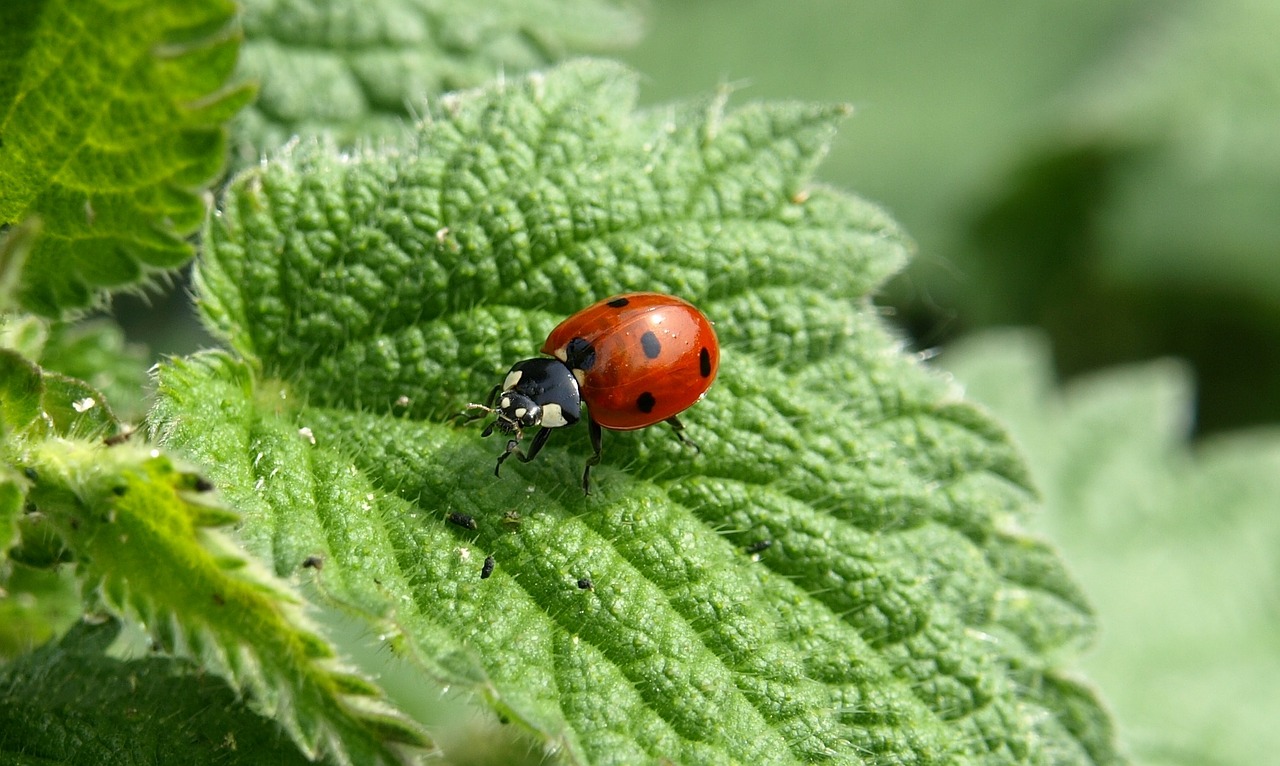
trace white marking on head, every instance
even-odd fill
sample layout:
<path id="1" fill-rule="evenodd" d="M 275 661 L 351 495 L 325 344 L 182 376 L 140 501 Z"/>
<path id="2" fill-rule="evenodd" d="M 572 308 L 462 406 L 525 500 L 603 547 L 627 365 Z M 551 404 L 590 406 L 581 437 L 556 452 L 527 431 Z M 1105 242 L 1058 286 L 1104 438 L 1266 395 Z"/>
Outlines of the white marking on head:
<path id="1" fill-rule="evenodd" d="M 542 415 L 541 426 L 549 428 L 561 427 L 569 425 L 563 414 L 562 408 L 559 404 L 553 403 L 548 403 L 542 406 Z"/>
<path id="2" fill-rule="evenodd" d="M 509 391 L 515 387 L 523 376 L 523 371 L 517 370 L 513 370 L 507 376 L 503 384 L 503 390 Z"/>
<path id="3" fill-rule="evenodd" d="M 501 409 L 506 409 L 510 407 L 512 402 L 510 397 L 503 396 L 499 403 Z"/>

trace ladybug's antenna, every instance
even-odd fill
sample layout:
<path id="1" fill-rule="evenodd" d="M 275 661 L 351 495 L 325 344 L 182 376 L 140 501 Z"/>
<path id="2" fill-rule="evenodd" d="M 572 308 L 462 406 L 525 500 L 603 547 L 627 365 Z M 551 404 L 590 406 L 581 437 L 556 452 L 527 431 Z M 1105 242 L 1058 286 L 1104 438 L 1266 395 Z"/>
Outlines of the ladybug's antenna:
<path id="1" fill-rule="evenodd" d="M 515 449 L 510 445 L 517 444 L 523 437 L 522 429 L 518 423 L 503 414 L 502 410 L 484 404 L 468 403 L 466 410 L 482 410 L 481 414 L 470 416 L 472 420 L 485 417 L 490 414 L 494 414 L 498 416 L 484 428 L 481 433 L 482 438 L 489 436 L 497 429 L 514 436 L 508 446 L 508 453 Z"/>

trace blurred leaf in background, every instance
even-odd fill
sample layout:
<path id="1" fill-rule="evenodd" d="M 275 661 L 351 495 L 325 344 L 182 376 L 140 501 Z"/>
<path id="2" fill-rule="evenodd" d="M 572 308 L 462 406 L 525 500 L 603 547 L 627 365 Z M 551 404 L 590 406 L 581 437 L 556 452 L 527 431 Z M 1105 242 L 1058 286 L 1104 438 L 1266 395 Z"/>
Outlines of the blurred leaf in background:
<path id="1" fill-rule="evenodd" d="M 243 166 L 295 136 L 329 135 L 343 145 L 401 134 L 430 97 L 446 91 L 467 88 L 557 61 L 574 52 L 598 52 L 631 44 L 639 37 L 643 24 L 634 0 L 320 0 L 311 3 L 284 0 L 244 0 L 245 41 L 240 73 L 262 84 L 260 97 L 238 120 L 235 164 Z"/>
<path id="2" fill-rule="evenodd" d="M 987 0 L 957 4 L 807 0 L 788 3 L 660 0 L 654 3 L 652 31 L 628 59 L 649 75 L 647 98 L 664 99 L 722 81 L 745 86 L 753 96 L 787 95 L 851 101 L 860 112 L 837 144 L 823 175 L 887 205 L 920 243 L 919 256 L 888 294 L 922 345 L 940 344 L 966 329 L 994 323 L 1038 324 L 1052 332 L 1058 365 L 1068 373 L 1128 359 L 1173 352 L 1190 359 L 1202 384 L 1199 427 L 1208 430 L 1280 418 L 1280 126 L 1280 49 L 1268 36 L 1280 26 L 1280 5 L 1262 0 L 1168 3 L 1139 0 L 1016 4 Z"/>
<path id="3" fill-rule="evenodd" d="M 1061 389 L 1054 383 L 1047 343 L 1034 333 L 1004 331 L 981 334 L 948 351 L 943 361 L 966 385 L 968 394 L 994 408 L 1022 443 L 1048 503 L 1040 523 L 1065 552 L 1096 604 L 1103 627 L 1097 650 L 1084 661 L 1091 678 L 1106 688 L 1125 739 L 1141 764 L 1269 764 L 1280 749 L 1280 651 L 1280 573 L 1276 553 L 1280 548 L 1280 431 L 1273 429 L 1210 438 L 1192 450 L 1187 443 L 1192 415 L 1191 379 L 1185 366 L 1169 360 L 1110 370 L 1083 378 Z"/>

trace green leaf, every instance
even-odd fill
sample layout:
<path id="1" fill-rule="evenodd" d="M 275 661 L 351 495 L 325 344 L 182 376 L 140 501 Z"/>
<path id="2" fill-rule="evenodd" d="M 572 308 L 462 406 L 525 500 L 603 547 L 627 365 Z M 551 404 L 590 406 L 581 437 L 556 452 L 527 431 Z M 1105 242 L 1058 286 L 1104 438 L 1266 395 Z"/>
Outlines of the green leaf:
<path id="1" fill-rule="evenodd" d="M 0 435 L 5 437 L 5 447 L 14 432 L 28 428 L 40 416 L 41 398 L 44 391 L 39 369 L 16 352 L 5 348 L 0 348 Z"/>
<path id="2" fill-rule="evenodd" d="M 0 554 L 6 554 L 17 538 L 17 524 L 25 499 L 26 480 L 8 465 L 0 465 Z M 0 600 L 6 597 L 0 586 Z"/>
<path id="3" fill-rule="evenodd" d="M 866 296 L 904 261 L 909 243 L 883 211 L 810 179 L 845 108 L 789 103 L 726 109 L 723 98 L 636 113 L 634 73 L 590 60 L 442 100 L 405 145 L 347 154 L 319 144 L 296 147 L 237 178 L 207 230 L 197 281 L 204 316 L 244 359 L 212 353 L 161 365 L 152 424 L 159 440 L 205 465 L 243 519 L 241 537 L 283 576 L 325 561 L 315 580 L 335 602 L 365 616 L 390 645 L 444 684 L 466 690 L 573 762 L 681 762 L 1117 763 L 1107 718 L 1091 692 L 1058 670 L 1091 636 L 1091 612 L 1050 548 L 1019 531 L 1032 496 L 1024 469 L 1002 431 L 899 349 Z M 661 289 L 692 298 L 715 322 L 724 350 L 720 380 L 685 419 L 702 452 L 693 454 L 660 430 L 608 435 L 594 495 L 584 498 L 576 482 L 588 450 L 584 433 L 564 433 L 534 464 L 509 464 L 493 478 L 497 446 L 440 419 L 485 393 L 513 361 L 531 355 L 557 320 L 594 299 L 628 289 Z M 451 513 L 471 516 L 475 526 L 449 523 Z M 491 578 L 480 577 L 487 555 L 497 562 Z"/>
<path id="4" fill-rule="evenodd" d="M 75 560 L 86 592 L 95 592 L 112 612 L 137 618 L 154 632 L 163 647 L 191 656 L 226 677 L 238 689 L 250 692 L 254 703 L 278 721 L 310 759 L 322 755 L 340 763 L 402 763 L 428 744 L 424 734 L 384 700 L 377 688 L 340 663 L 331 648 L 299 610 L 302 599 L 285 584 L 264 573 L 212 528 L 235 518 L 211 503 L 204 480 L 180 469 L 157 449 L 131 441 L 113 447 L 51 438 L 31 445 L 21 456 L 33 477 L 28 500 L 59 536 Z"/>
<path id="5" fill-rule="evenodd" d="M 10 561 L 0 560 L 0 657 L 5 664 L 45 643 L 66 631 L 83 616 L 83 605 L 74 579 L 68 570 L 41 568 L 24 565 L 11 552 Z"/>
<path id="6" fill-rule="evenodd" d="M 1103 276 L 1121 284 L 1222 290 L 1273 306 L 1280 305 L 1280 271 L 1274 267 L 1280 247 L 1280 220 L 1270 202 L 1280 196 L 1280 148 L 1273 139 L 1280 116 L 1280 49 L 1269 43 L 1269 31 L 1280 25 L 1280 6 L 1255 0 L 1173 5 L 1152 29 L 1143 30 L 1142 44 L 1127 46 L 1106 59 L 1066 105 L 1074 143 L 1100 147 L 1118 155 L 1107 206 L 1097 228 Z"/>
<path id="7" fill-rule="evenodd" d="M 259 99 L 239 121 L 241 164 L 255 162 L 262 151 L 277 148 L 295 135 L 329 134 L 344 144 L 367 143 L 371 137 L 399 135 L 426 98 L 448 90 L 478 85 L 501 73 L 513 74 L 563 58 L 569 51 L 592 52 L 628 45 L 639 35 L 640 19 L 633 0 L 459 0 L 425 3 L 402 0 L 343 0 L 284 4 L 267 0 L 248 0 L 244 5 L 245 42 L 240 72 L 262 84 Z"/>
<path id="8" fill-rule="evenodd" d="M 119 624 L 109 620 L 96 625 L 83 621 L 58 642 L 48 644 L 0 670 L 0 759 L 8 763 L 52 763 L 103 766 L 138 763 L 139 753 L 154 763 L 238 763 L 305 764 L 309 762 L 271 721 L 255 714 L 218 677 L 202 673 L 189 661 L 155 656 L 123 661 L 108 656 L 105 651 L 119 631 Z"/>
<path id="9" fill-rule="evenodd" d="M 1252 764 L 1268 762 L 1280 746 L 1273 721 L 1280 719 L 1280 665 L 1275 650 L 1280 634 L 1275 612 L 1280 595 L 1274 555 L 1280 543 L 1280 519 L 1274 509 L 1280 493 L 1280 432 L 1270 429 L 1221 435 L 1193 446 L 1186 441 L 1193 412 L 1192 383 L 1186 367 L 1168 360 L 1104 371 L 1061 387 L 1054 382 L 1050 352 L 1043 338 L 1025 331 L 980 334 L 948 352 L 947 363 L 973 395 L 1002 414 L 1025 447 L 1048 507 L 1041 522 L 1062 545 L 1095 599 L 1104 630 L 1096 652 L 1083 664 L 1104 687 L 1140 763 Z"/>
<path id="10" fill-rule="evenodd" d="M 10 648 L 32 644 L 53 631 L 63 615 L 64 591 L 54 582 L 11 577 L 29 567 L 46 569 L 74 560 L 81 589 L 113 613 L 142 621 L 165 648 L 197 658 L 204 666 L 225 676 L 237 690 L 250 692 L 255 704 L 278 720 L 308 757 L 323 755 L 339 763 L 403 763 L 415 757 L 429 743 L 420 729 L 387 703 L 377 687 L 340 664 L 332 648 L 301 613 L 302 598 L 286 584 L 270 577 L 214 529 L 239 518 L 210 497 L 208 480 L 176 466 L 166 454 L 139 439 L 111 440 L 120 427 L 98 393 L 79 380 L 42 370 L 12 351 L 0 348 L 0 396 L 4 441 L 0 443 L 0 521 L 6 558 L 0 561 L 0 613 L 15 620 L 0 636 Z"/>
<path id="11" fill-rule="evenodd" d="M 147 387 L 147 370 L 150 360 L 145 348 L 138 344 L 128 342 L 121 327 L 107 318 L 72 324 L 54 323 L 38 360 L 42 368 L 83 380 L 101 393 L 122 420 L 134 422 L 145 412 Z"/>
<path id="12" fill-rule="evenodd" d="M 144 412 L 149 360 L 144 348 L 138 344 L 126 342 L 123 330 L 111 319 L 101 318 L 79 322 L 50 322 L 28 314 L 12 314 L 0 318 L 0 348 L 12 349 L 41 368 L 85 381 L 103 394 L 123 420 L 136 421 Z"/>
<path id="13" fill-rule="evenodd" d="M 42 230 L 23 267 L 19 295 L 23 308 L 49 317 L 92 304 L 100 288 L 138 285 L 153 271 L 179 267 L 192 253 L 185 239 L 196 229 L 206 210 L 200 190 L 219 174 L 225 160 L 224 123 L 250 98 L 250 89 L 225 86 L 236 60 L 239 39 L 231 24 L 235 7 L 229 0 L 37 0 L 4 4 L 0 11 L 0 70 L 8 73 L 0 90 L 0 226 L 38 219 Z"/>

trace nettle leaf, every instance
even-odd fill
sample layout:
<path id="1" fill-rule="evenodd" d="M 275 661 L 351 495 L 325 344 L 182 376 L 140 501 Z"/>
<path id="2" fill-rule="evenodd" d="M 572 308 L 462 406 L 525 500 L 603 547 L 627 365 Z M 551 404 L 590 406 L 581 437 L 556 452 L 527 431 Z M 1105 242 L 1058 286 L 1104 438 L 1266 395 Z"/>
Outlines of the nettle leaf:
<path id="1" fill-rule="evenodd" d="M 1187 443 L 1194 411 L 1193 383 L 1185 366 L 1166 360 L 1103 371 L 1060 387 L 1054 382 L 1052 356 L 1043 338 L 1026 330 L 984 333 L 956 346 L 945 359 L 974 395 L 1005 417 L 1023 444 L 1047 499 L 1043 523 L 1062 544 L 1096 598 L 1104 635 L 1085 667 L 1108 688 L 1128 742 L 1143 763 L 1265 763 L 1280 749 L 1280 736 L 1272 723 L 1280 717 L 1280 663 L 1274 650 L 1280 637 L 1275 611 L 1280 595 L 1275 556 L 1280 539 L 1276 500 L 1280 495 L 1280 435 L 1273 429 L 1217 435 L 1194 445 Z"/>
<path id="2" fill-rule="evenodd" d="M 118 622 L 107 620 L 100 624 L 80 623 L 59 641 L 50 643 L 4 667 L 0 676 L 0 756 L 10 763 L 94 764 L 100 766 L 137 763 L 142 752 L 154 763 L 208 763 L 213 752 L 220 763 L 253 762 L 285 765 L 309 763 L 271 720 L 255 715 L 218 677 L 203 673 L 190 661 L 157 656 L 124 661 L 106 655 L 106 650 L 119 631 Z"/>
<path id="3" fill-rule="evenodd" d="M 91 304 L 100 288 L 138 285 L 151 270 L 176 268 L 192 255 L 185 238 L 197 228 L 206 210 L 200 191 L 219 173 L 225 160 L 224 123 L 251 97 L 250 89 L 225 87 L 236 60 L 240 40 L 231 25 L 236 5 L 228 0 L 83 0 L 45 0 L 4 4 L 0 11 L 0 70 L 7 72 L 0 89 L 0 226 L 40 219 L 40 237 L 25 260 L 18 292 L 24 308 L 50 317 Z"/>
<path id="4" fill-rule="evenodd" d="M 374 684 L 338 662 L 333 649 L 300 612 L 301 598 L 244 557 L 214 529 L 235 519 L 235 515 L 205 498 L 205 479 L 180 469 L 155 449 L 129 442 L 111 448 L 52 440 L 33 446 L 26 459 L 37 477 L 28 499 L 59 533 L 91 592 L 96 590 L 112 613 L 136 616 L 172 651 L 196 658 L 250 693 L 258 708 L 277 719 L 308 758 L 323 754 L 339 763 L 400 763 L 428 742 L 419 729 L 386 703 Z"/>
<path id="5" fill-rule="evenodd" d="M 243 516 L 242 539 L 284 575 L 310 568 L 323 593 L 372 621 L 391 644 L 441 682 L 466 690 L 576 763 L 699 762 L 1118 763 L 1107 719 L 1090 690 L 1058 670 L 1092 635 L 1091 611 L 1050 548 L 1022 533 L 1018 524 L 1034 500 L 1025 471 L 1002 431 L 909 356 L 881 322 L 867 295 L 904 262 L 909 243 L 882 210 L 810 180 L 844 108 L 788 103 L 726 108 L 722 98 L 635 113 L 636 76 L 614 64 L 586 61 L 441 100 L 403 147 L 348 154 L 322 146 L 298 146 L 237 178 L 207 230 L 196 284 L 208 322 L 244 359 L 216 352 L 161 365 L 155 436 L 205 465 Z M 588 448 L 585 432 L 558 434 L 538 461 L 492 472 L 499 445 L 445 419 L 487 392 L 512 362 L 532 355 L 556 321 L 593 300 L 631 288 L 669 291 L 693 300 L 714 320 L 723 346 L 720 380 L 684 420 L 702 451 L 686 450 L 664 429 L 608 434 L 593 496 L 584 497 L 577 482 Z"/>
<path id="6" fill-rule="evenodd" d="M 47 569 L 73 560 L 82 591 L 113 614 L 141 621 L 165 649 L 193 658 L 227 678 L 236 689 L 249 692 L 254 705 L 280 722 L 306 757 L 323 755 L 338 763 L 402 763 L 429 746 L 424 733 L 388 703 L 374 684 L 339 662 L 332 647 L 302 613 L 303 599 L 283 582 L 261 570 L 216 529 L 239 518 L 212 497 L 208 480 L 176 464 L 168 455 L 139 439 L 114 439 L 120 427 L 100 395 L 81 381 L 41 370 L 11 350 L 0 350 L 0 387 L 5 441 L 0 446 L 1 467 L 21 496 L 23 514 L 16 523 L 18 543 L 6 549 L 15 565 Z M 0 610 L 28 619 L 34 630 L 57 623 L 59 615 L 32 615 L 0 601 Z M 58 594 L 57 584 L 28 579 L 22 589 Z M 12 511 L 7 486 L 0 493 L 7 514 Z M 7 741 L 20 750 L 38 741 Z"/>
<path id="7" fill-rule="evenodd" d="M 627 45 L 640 35 L 641 21 L 635 2 L 623 0 L 335 0 L 282 3 L 271 0 L 249 0 L 244 3 L 245 42 L 240 71 L 261 83 L 260 98 L 239 120 L 242 162 L 256 161 L 261 151 L 278 147 L 295 135 L 330 134 L 345 144 L 379 135 L 400 135 L 424 96 L 481 84 L 504 72 L 509 74 L 552 63 L 571 51 L 590 52 Z"/>

